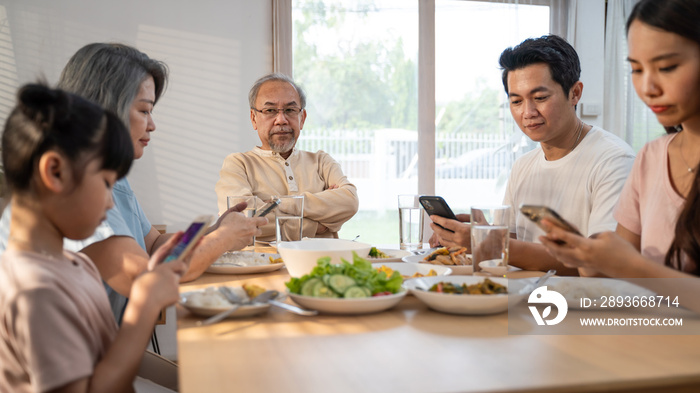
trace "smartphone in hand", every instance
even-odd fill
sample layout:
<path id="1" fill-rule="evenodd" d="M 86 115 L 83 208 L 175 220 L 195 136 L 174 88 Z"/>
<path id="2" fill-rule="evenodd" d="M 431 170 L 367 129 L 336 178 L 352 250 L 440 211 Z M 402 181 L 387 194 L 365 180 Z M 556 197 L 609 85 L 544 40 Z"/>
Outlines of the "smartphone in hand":
<path id="1" fill-rule="evenodd" d="M 205 233 L 213 220 L 213 217 L 209 215 L 203 215 L 195 218 L 187 229 L 178 243 L 171 251 L 169 255 L 165 258 L 163 262 L 168 262 L 181 259 L 187 256 L 189 253 Z"/>
<path id="2" fill-rule="evenodd" d="M 436 215 L 450 219 L 457 220 L 456 216 L 443 198 L 439 196 L 420 196 L 419 201 L 428 215 Z M 445 228 L 438 224 L 435 224 L 448 231 L 453 232 L 452 230 Z"/>
<path id="3" fill-rule="evenodd" d="M 541 220 L 545 218 L 557 226 L 567 231 L 578 235 L 583 236 L 575 227 L 563 218 L 556 212 L 549 207 L 537 205 L 521 205 L 520 210 L 524 215 L 544 230 L 542 227 Z M 563 244 L 563 241 L 555 241 L 559 244 Z"/>

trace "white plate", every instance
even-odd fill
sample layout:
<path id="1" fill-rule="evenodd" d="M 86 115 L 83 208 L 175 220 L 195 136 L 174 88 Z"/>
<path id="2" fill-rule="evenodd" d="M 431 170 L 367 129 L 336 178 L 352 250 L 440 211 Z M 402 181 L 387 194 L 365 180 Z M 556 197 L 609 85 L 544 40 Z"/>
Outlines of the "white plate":
<path id="1" fill-rule="evenodd" d="M 433 269 L 438 276 L 444 276 L 449 275 L 453 272 L 450 267 L 441 265 L 421 264 L 401 262 L 375 262 L 371 264 L 375 268 L 380 268 L 381 266 L 385 266 L 395 271 L 397 271 L 403 276 L 407 276 L 409 277 L 416 273 L 419 273 L 425 276 Z"/>
<path id="2" fill-rule="evenodd" d="M 449 267 L 452 271 L 452 275 L 469 275 L 473 273 L 473 265 L 438 265 L 432 264 L 424 260 L 427 254 L 422 254 L 420 255 L 415 255 L 407 256 L 402 258 L 403 261 L 409 263 L 418 263 L 425 264 L 429 266 L 444 266 Z M 471 258 L 471 254 L 468 254 L 470 258 Z"/>
<path id="3" fill-rule="evenodd" d="M 480 262 L 479 265 L 480 269 L 484 271 L 493 275 L 499 276 L 503 276 L 508 272 L 519 270 L 519 269 L 509 265 L 505 266 L 501 265 L 501 260 L 500 259 L 496 260 L 488 260 Z"/>
<path id="4" fill-rule="evenodd" d="M 262 273 L 269 272 L 281 269 L 284 265 L 284 263 L 269 264 L 246 266 L 239 266 L 220 262 L 221 258 L 207 268 L 206 272 L 210 273 L 225 274 L 243 274 Z M 280 258 L 280 254 L 264 253 L 242 252 L 235 252 L 239 255 L 250 254 L 251 258 L 254 255 L 263 257 L 268 260 L 270 256 L 274 259 Z"/>
<path id="5" fill-rule="evenodd" d="M 373 263 L 386 262 L 401 262 L 403 257 L 412 255 L 410 251 L 406 250 L 388 249 L 378 248 L 378 250 L 383 252 L 389 257 L 385 258 L 380 258 L 368 256 L 366 259 Z"/>
<path id="6" fill-rule="evenodd" d="M 548 290 L 555 290 L 564 296 L 570 309 L 589 309 L 602 310 L 598 307 L 592 308 L 582 308 L 580 304 L 580 298 L 585 297 L 598 301 L 596 305 L 601 306 L 600 296 L 654 296 L 655 293 L 647 289 L 622 280 L 607 278 L 581 277 L 551 277 L 544 284 Z M 614 302 L 613 307 L 607 307 L 607 309 L 614 309 L 617 302 Z"/>
<path id="7" fill-rule="evenodd" d="M 299 294 L 288 293 L 289 297 L 301 306 L 310 309 L 325 313 L 334 314 L 365 314 L 378 312 L 386 310 L 394 306 L 400 302 L 407 293 L 403 288 L 399 293 L 390 295 L 362 298 L 322 298 L 298 295 Z"/>
<path id="8" fill-rule="evenodd" d="M 180 299 L 179 304 L 186 308 L 195 315 L 207 317 L 212 316 L 227 310 L 232 306 L 216 307 L 202 307 L 193 305 L 187 301 L 193 294 L 205 291 L 205 289 L 185 292 L 180 294 Z M 266 312 L 270 308 L 270 304 L 252 304 L 250 305 L 244 305 L 238 308 L 230 317 L 240 317 L 256 315 Z"/>
<path id="9" fill-rule="evenodd" d="M 458 285 L 464 284 L 471 285 L 482 281 L 487 277 L 469 276 L 435 276 L 417 278 L 406 280 L 403 285 L 412 294 L 432 309 L 447 313 L 465 315 L 483 315 L 499 313 L 507 311 L 509 303 L 514 304 L 523 299 L 527 295 L 523 294 L 466 295 L 460 294 L 448 294 L 433 292 L 420 288 L 428 288 L 439 282 L 448 282 Z M 509 280 L 504 278 L 488 278 L 497 283 L 508 287 Z"/>

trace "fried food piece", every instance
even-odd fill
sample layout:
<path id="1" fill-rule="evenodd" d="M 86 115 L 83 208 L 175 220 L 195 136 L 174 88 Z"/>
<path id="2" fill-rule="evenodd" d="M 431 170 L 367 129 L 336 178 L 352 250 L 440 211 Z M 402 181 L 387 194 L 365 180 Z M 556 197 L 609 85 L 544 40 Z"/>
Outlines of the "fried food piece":
<path id="1" fill-rule="evenodd" d="M 257 285 L 253 284 L 243 284 L 242 287 L 246 292 L 246 293 L 250 299 L 252 299 L 257 296 L 266 291 L 266 289 Z"/>
<path id="2" fill-rule="evenodd" d="M 283 263 L 283 259 L 281 257 L 276 259 L 271 256 L 269 258 L 271 264 Z"/>
<path id="3" fill-rule="evenodd" d="M 437 249 L 424 258 L 424 261 L 432 264 L 451 265 L 471 265 L 472 261 L 467 251 L 466 247 L 450 247 L 452 248 L 442 247 Z"/>

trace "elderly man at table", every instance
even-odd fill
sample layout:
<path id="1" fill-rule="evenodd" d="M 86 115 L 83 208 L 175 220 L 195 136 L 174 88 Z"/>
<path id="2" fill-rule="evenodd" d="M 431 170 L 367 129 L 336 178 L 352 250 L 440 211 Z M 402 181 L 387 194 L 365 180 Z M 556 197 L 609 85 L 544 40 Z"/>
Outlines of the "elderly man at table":
<path id="1" fill-rule="evenodd" d="M 567 268 L 548 253 L 537 239 L 544 232 L 519 212 L 518 207 L 523 204 L 548 206 L 572 223 L 586 236 L 615 229 L 616 225 L 612 212 L 634 160 L 634 153 L 629 145 L 614 135 L 598 127 L 585 124 L 576 114 L 576 106 L 581 98 L 583 87 L 580 77 L 580 63 L 577 53 L 571 45 L 558 36 L 551 35 L 527 40 L 502 52 L 499 62 L 503 70 L 502 77 L 504 87 L 509 99 L 511 114 L 523 133 L 532 140 L 540 143 L 538 147 L 519 158 L 513 166 L 503 203 L 512 206 L 510 221 L 511 233 L 509 264 L 525 269 L 538 270 L 556 269 L 561 274 L 578 274 L 576 269 Z M 441 244 L 446 246 L 459 245 L 470 247 L 470 225 L 462 222 L 431 216 L 435 236 L 431 240 L 431 245 Z M 462 214 L 459 221 L 468 221 L 468 216 Z M 440 228 L 437 224 L 454 231 L 450 232 Z"/>
<path id="2" fill-rule="evenodd" d="M 257 132 L 262 144 L 248 152 L 231 154 L 225 158 L 216 187 L 219 212 L 227 211 L 227 196 L 256 196 L 258 207 L 273 196 L 304 195 L 303 237 L 338 237 L 337 233 L 345 222 L 354 216 L 358 208 L 358 199 L 356 187 L 348 181 L 339 164 L 328 154 L 322 151 L 312 152 L 300 150 L 295 147 L 307 115 L 305 93 L 292 79 L 282 74 L 269 74 L 257 80 L 249 92 L 250 115 L 252 126 Z M 273 240 L 275 235 L 275 225 L 273 221 L 262 228 L 262 234 L 256 238 L 262 240 Z"/>

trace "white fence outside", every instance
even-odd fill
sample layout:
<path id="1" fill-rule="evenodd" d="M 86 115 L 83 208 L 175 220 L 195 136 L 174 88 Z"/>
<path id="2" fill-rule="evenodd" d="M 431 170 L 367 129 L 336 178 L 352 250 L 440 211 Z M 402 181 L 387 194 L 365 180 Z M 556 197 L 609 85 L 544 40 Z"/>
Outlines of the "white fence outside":
<path id="1" fill-rule="evenodd" d="M 383 129 L 379 130 L 303 130 L 298 145 L 300 149 L 311 151 L 323 150 L 330 154 L 342 167 L 349 180 L 357 186 L 360 197 L 360 210 L 367 210 L 395 208 L 395 194 L 414 191 L 417 180 L 418 148 L 416 131 L 397 129 Z M 454 191 L 455 198 L 476 183 L 483 190 L 484 184 L 493 189 L 498 180 L 506 177 L 515 158 L 512 139 L 496 134 L 465 134 L 443 135 L 438 134 L 436 138 L 436 185 L 449 184 L 449 191 L 443 192 L 445 197 Z M 465 200 L 464 205 L 471 203 L 482 203 L 478 200 Z M 494 197 L 482 197 L 492 202 Z"/>

